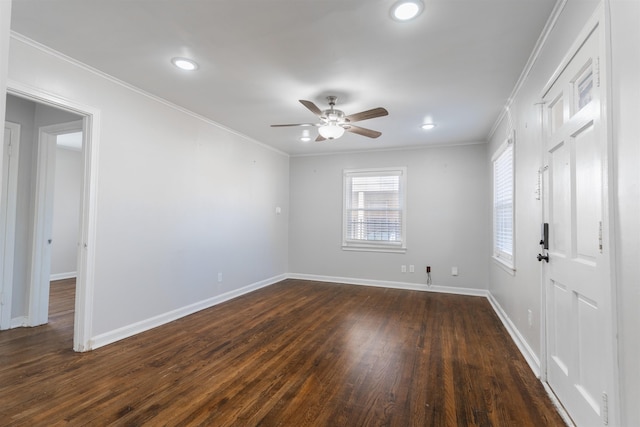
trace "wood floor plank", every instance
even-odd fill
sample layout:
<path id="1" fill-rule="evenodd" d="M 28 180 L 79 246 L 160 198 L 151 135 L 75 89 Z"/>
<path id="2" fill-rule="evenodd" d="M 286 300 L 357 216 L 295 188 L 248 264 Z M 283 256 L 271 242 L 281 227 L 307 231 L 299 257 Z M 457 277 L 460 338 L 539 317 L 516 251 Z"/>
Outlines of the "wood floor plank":
<path id="1" fill-rule="evenodd" d="M 21 328 L 0 332 L 0 425 L 19 426 L 81 425 L 154 426 L 441 426 L 560 426 L 564 425 L 539 381 L 534 376 L 485 298 L 294 280 L 287 280 L 86 354 L 72 352 L 74 287 L 73 279 L 51 284 L 50 324 L 34 328 Z"/>

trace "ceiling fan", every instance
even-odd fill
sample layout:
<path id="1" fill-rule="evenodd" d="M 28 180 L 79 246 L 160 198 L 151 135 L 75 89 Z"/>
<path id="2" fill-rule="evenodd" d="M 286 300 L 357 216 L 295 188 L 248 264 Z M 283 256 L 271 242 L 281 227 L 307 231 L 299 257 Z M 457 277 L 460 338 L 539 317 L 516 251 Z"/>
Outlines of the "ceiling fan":
<path id="1" fill-rule="evenodd" d="M 313 102 L 305 100 L 299 100 L 303 105 L 320 119 L 320 123 L 279 124 L 270 126 L 275 127 L 308 126 L 318 127 L 319 134 L 315 141 L 333 140 L 341 137 L 346 131 L 372 138 L 376 138 L 380 136 L 381 132 L 353 125 L 352 123 L 360 121 L 388 115 L 388 111 L 381 107 L 376 108 L 347 116 L 343 111 L 334 108 L 337 96 L 326 96 L 329 104 L 329 109 L 324 110 L 320 110 Z"/>

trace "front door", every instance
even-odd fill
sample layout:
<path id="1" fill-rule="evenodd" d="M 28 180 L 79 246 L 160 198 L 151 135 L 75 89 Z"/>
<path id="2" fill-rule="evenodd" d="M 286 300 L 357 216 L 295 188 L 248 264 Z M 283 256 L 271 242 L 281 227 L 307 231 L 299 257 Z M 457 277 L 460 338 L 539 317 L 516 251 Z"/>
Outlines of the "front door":
<path id="1" fill-rule="evenodd" d="M 607 177 L 606 156 L 607 140 L 603 125 L 600 62 L 600 29 L 597 24 L 568 62 L 563 70 L 544 96 L 545 158 L 547 166 L 545 192 L 545 222 L 549 222 L 548 263 L 544 262 L 547 326 L 547 382 L 578 426 L 594 426 L 607 424 L 607 389 L 612 373 L 611 287 L 607 219 Z"/>

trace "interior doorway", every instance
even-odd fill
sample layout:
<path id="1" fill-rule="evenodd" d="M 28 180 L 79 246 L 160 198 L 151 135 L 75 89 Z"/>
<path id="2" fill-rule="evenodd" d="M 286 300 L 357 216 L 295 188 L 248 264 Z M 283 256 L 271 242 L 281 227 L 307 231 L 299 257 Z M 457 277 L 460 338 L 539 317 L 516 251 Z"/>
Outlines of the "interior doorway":
<path id="1" fill-rule="evenodd" d="M 73 152 L 69 152 L 70 135 L 80 135 L 73 148 L 80 154 L 82 147 L 82 119 L 37 127 L 38 135 L 36 149 L 37 165 L 35 173 L 31 172 L 31 178 L 35 180 L 35 193 L 33 197 L 33 210 L 31 258 L 28 313 L 29 327 L 49 323 L 49 287 L 52 280 L 52 273 L 60 274 L 60 271 L 52 271 L 52 261 L 56 261 L 63 242 L 70 238 L 76 240 L 70 262 L 67 259 L 67 272 L 62 272 L 67 278 L 71 275 L 75 277 L 78 259 L 78 241 L 80 197 L 82 174 L 82 164 L 80 155 L 75 163 L 69 159 L 69 154 L 73 158 Z M 58 202 L 62 197 L 75 206 L 62 206 Z M 65 228 L 65 233 L 61 233 L 59 228 Z M 60 144 L 66 140 L 67 146 Z M 53 232 L 58 232 L 55 240 Z M 75 176 L 70 179 L 69 172 Z M 50 106 L 47 111 L 51 115 Z"/>
<path id="2" fill-rule="evenodd" d="M 3 274 L 1 291 L 10 287 L 12 292 L 11 299 L 3 299 L 2 316 L 10 316 L 10 327 L 37 326 L 48 322 L 50 280 L 72 275 L 76 276 L 73 350 L 80 351 L 90 350 L 93 273 L 93 237 L 95 233 L 95 172 L 97 161 L 97 127 L 99 111 L 29 88 L 13 83 L 8 87 L 6 120 L 20 123 L 20 159 L 18 175 L 18 195 L 15 208 L 17 220 L 14 227 L 15 239 L 12 283 L 8 282 Z M 52 276 L 52 249 L 54 245 L 54 207 L 56 176 L 57 153 L 63 137 L 73 135 L 80 141 L 73 149 L 67 146 L 61 149 L 74 151 L 75 162 L 79 165 L 76 177 L 77 190 L 76 195 L 77 204 L 61 215 L 68 218 L 70 211 L 74 211 L 75 247 L 71 267 Z M 2 238 L 4 244 L 7 233 Z M 3 317 L 3 329 L 6 324 Z"/>

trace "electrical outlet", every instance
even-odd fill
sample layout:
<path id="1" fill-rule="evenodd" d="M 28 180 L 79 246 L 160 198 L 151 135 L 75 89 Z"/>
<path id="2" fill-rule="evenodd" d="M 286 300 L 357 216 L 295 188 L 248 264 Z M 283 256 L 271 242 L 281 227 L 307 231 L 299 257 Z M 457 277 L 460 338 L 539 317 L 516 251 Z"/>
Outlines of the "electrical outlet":
<path id="1" fill-rule="evenodd" d="M 533 325 L 533 314 L 531 309 L 528 309 L 528 325 L 531 326 Z"/>
<path id="2" fill-rule="evenodd" d="M 402 273 L 406 273 L 407 272 L 407 268 L 406 265 L 401 265 L 401 271 Z"/>
<path id="3" fill-rule="evenodd" d="M 458 267 L 455 266 L 451 268 L 451 275 L 454 276 L 458 276 Z"/>
<path id="4" fill-rule="evenodd" d="M 222 272 L 219 272 L 218 275 L 218 282 L 222 282 L 223 281 L 223 277 Z"/>
<path id="5" fill-rule="evenodd" d="M 414 265 L 410 265 L 409 267 L 409 271 L 410 273 L 414 273 L 415 271 L 415 267 Z"/>

